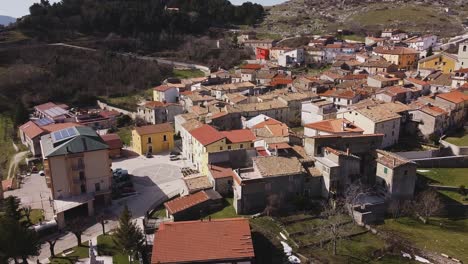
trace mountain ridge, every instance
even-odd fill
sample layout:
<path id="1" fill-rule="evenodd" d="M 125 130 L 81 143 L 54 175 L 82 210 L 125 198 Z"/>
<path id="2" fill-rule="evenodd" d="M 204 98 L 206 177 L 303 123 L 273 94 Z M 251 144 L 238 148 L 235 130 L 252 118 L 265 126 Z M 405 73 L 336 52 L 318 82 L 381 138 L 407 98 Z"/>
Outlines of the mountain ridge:
<path id="1" fill-rule="evenodd" d="M 16 22 L 16 18 L 9 16 L 4 15 L 0 15 L 0 25 L 5 25 L 5 26 L 11 23 L 12 23 Z"/>

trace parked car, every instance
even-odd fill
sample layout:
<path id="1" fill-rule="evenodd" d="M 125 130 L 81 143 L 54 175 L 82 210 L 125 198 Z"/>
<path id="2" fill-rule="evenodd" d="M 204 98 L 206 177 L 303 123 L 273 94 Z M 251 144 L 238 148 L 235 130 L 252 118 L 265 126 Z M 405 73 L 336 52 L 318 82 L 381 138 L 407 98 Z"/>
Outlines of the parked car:
<path id="1" fill-rule="evenodd" d="M 41 170 L 40 172 L 39 170 L 39 174 L 38 172 L 39 176 L 45 176 L 45 172 Z"/>

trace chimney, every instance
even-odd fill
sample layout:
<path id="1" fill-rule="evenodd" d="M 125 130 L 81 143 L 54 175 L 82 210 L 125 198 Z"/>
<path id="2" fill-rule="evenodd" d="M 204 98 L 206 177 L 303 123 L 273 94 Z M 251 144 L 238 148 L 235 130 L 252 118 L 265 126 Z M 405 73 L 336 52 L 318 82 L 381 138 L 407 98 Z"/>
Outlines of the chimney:
<path id="1" fill-rule="evenodd" d="M 348 155 L 349 157 L 350 153 L 350 149 L 348 148 L 346 148 L 346 155 Z"/>
<path id="2" fill-rule="evenodd" d="M 393 158 L 393 168 L 396 164 L 396 158 Z"/>

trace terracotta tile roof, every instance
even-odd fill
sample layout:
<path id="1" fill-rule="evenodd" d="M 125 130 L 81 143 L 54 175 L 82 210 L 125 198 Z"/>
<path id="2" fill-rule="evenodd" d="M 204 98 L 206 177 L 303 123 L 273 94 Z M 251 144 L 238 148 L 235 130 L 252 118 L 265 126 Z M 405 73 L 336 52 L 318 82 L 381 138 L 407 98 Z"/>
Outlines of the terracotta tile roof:
<path id="1" fill-rule="evenodd" d="M 99 115 L 105 118 L 115 117 L 120 115 L 121 113 L 117 111 L 113 110 L 104 110 L 99 112 Z"/>
<path id="2" fill-rule="evenodd" d="M 209 170 L 213 178 L 217 179 L 226 178 L 232 178 L 234 173 L 232 168 L 219 165 L 209 165 Z"/>
<path id="3" fill-rule="evenodd" d="M 278 143 L 269 143 L 268 146 L 269 149 L 289 149 L 293 148 L 287 143 L 285 142 L 282 142 Z"/>
<path id="4" fill-rule="evenodd" d="M 220 132 L 211 126 L 209 125 L 203 125 L 202 127 L 196 128 L 191 131 L 190 132 L 192 136 L 193 137 L 203 145 L 205 146 L 225 138 L 225 135 Z"/>
<path id="5" fill-rule="evenodd" d="M 460 69 L 455 71 L 455 73 L 468 73 L 468 68 L 462 68 Z"/>
<path id="6" fill-rule="evenodd" d="M 258 64 L 243 64 L 245 65 L 241 65 L 240 68 L 243 69 L 258 70 L 262 68 L 262 65 Z"/>
<path id="7" fill-rule="evenodd" d="M 289 136 L 289 128 L 286 124 L 283 123 L 279 124 L 269 124 L 264 127 L 270 132 L 272 136 L 277 137 L 282 137 Z"/>
<path id="8" fill-rule="evenodd" d="M 382 150 L 377 150 L 378 156 L 379 156 L 376 161 L 381 164 L 385 166 L 393 169 L 402 165 L 404 165 L 410 163 L 414 164 L 415 163 L 401 156 L 397 155 L 397 154 Z"/>
<path id="9" fill-rule="evenodd" d="M 60 123 L 50 124 L 42 127 L 42 128 L 45 132 L 50 133 L 67 128 L 79 126 L 83 126 L 80 124 L 72 122 L 67 122 L 69 123 Z"/>
<path id="10" fill-rule="evenodd" d="M 178 93 L 181 95 L 185 95 L 185 96 L 193 94 L 193 91 L 187 91 L 189 90 Z"/>
<path id="11" fill-rule="evenodd" d="M 459 103 L 461 103 L 468 99 L 465 94 L 464 94 L 459 91 L 451 91 L 451 92 L 439 94 L 436 96 L 450 102 L 458 104 Z"/>
<path id="12" fill-rule="evenodd" d="M 204 202 L 209 200 L 210 198 L 206 193 L 205 191 L 201 191 L 196 193 L 185 196 L 180 197 L 164 203 L 165 208 L 167 209 L 170 214 L 174 214 L 187 209 L 196 205 Z"/>
<path id="13" fill-rule="evenodd" d="M 150 108 L 154 108 L 163 107 L 168 105 L 168 103 L 166 103 L 158 101 L 149 101 L 144 104 L 145 107 Z"/>
<path id="14" fill-rule="evenodd" d="M 174 132 L 174 128 L 173 128 L 172 124 L 168 123 L 161 123 L 163 124 L 147 125 L 148 126 L 135 127 L 136 132 L 140 135 L 144 135 L 151 134 L 169 132 Z"/>
<path id="15" fill-rule="evenodd" d="M 331 97 L 344 98 L 351 99 L 357 96 L 357 95 L 354 91 L 346 89 L 331 89 L 329 90 L 328 90 L 323 93 L 319 94 L 319 96 L 327 97 Z"/>
<path id="16" fill-rule="evenodd" d="M 411 48 L 401 47 L 392 47 L 394 48 L 379 46 L 373 49 L 374 53 L 385 54 L 398 55 L 413 54 L 417 54 L 419 53 L 415 50 Z"/>
<path id="17" fill-rule="evenodd" d="M 234 260 L 248 260 L 255 257 L 248 218 L 233 218 L 231 219 L 219 219 L 208 221 L 194 221 L 172 222 L 162 223 L 155 234 L 151 264 L 155 264 L 207 262 L 231 262 Z"/>
<path id="18" fill-rule="evenodd" d="M 51 102 L 49 102 L 39 105 L 35 106 L 34 108 L 35 108 L 40 111 L 44 112 L 44 111 L 54 107 L 58 107 L 57 106 L 55 103 Z"/>
<path id="19" fill-rule="evenodd" d="M 193 175 L 195 176 L 191 176 L 183 178 L 183 180 L 189 191 L 189 193 L 192 193 L 203 190 L 212 189 L 213 186 L 206 175 Z"/>
<path id="20" fill-rule="evenodd" d="M 412 83 L 420 85 L 424 85 L 423 86 L 428 84 L 429 83 L 422 80 L 413 78 L 406 78 L 405 80 Z"/>
<path id="21" fill-rule="evenodd" d="M 295 157 L 268 156 L 269 157 L 257 157 L 253 158 L 253 161 L 256 165 L 262 177 L 274 177 L 279 176 L 294 175 L 303 173 L 303 168 L 299 160 Z"/>
<path id="22" fill-rule="evenodd" d="M 402 93 L 406 93 L 407 91 L 406 89 L 400 86 L 393 86 L 389 87 L 385 89 L 386 91 L 387 92 L 393 95 L 402 94 Z"/>
<path id="23" fill-rule="evenodd" d="M 28 122 L 24 124 L 19 127 L 20 131 L 21 131 L 30 139 L 32 139 L 40 135 L 45 132 L 43 129 L 33 122 L 32 121 L 28 121 Z"/>
<path id="24" fill-rule="evenodd" d="M 239 129 L 241 130 L 221 131 L 221 132 L 227 139 L 229 142 L 233 143 L 252 142 L 256 139 L 256 138 L 252 131 L 248 129 Z"/>
<path id="25" fill-rule="evenodd" d="M 104 135 L 101 135 L 101 137 L 104 141 L 109 147 L 109 149 L 119 149 L 123 147 L 123 145 L 122 141 L 118 135 L 116 134 L 108 134 Z"/>
<path id="26" fill-rule="evenodd" d="M 439 107 L 435 106 L 428 106 L 428 105 L 420 108 L 420 110 L 430 115 L 435 116 L 445 115 L 449 113 L 445 111 L 445 110 Z"/>
<path id="27" fill-rule="evenodd" d="M 349 132 L 361 133 L 365 131 L 355 125 L 351 122 L 343 118 L 338 118 L 340 119 L 333 119 L 320 121 L 304 125 L 304 127 L 310 128 L 316 130 L 328 132 L 337 134 L 344 133 L 351 133 Z"/>
<path id="28" fill-rule="evenodd" d="M 280 85 L 285 85 L 292 84 L 293 82 L 293 80 L 289 78 L 275 78 L 277 77 L 273 78 L 271 82 L 269 83 L 273 86 Z"/>
<path id="29" fill-rule="evenodd" d="M 153 89 L 160 92 L 164 92 L 176 87 L 172 86 L 166 85 L 161 85 L 159 86 L 158 86 L 154 88 Z"/>
<path id="30" fill-rule="evenodd" d="M 367 79 L 368 75 L 366 74 L 349 74 L 351 75 L 346 75 L 341 78 L 343 80 L 354 80 Z"/>
<path id="31" fill-rule="evenodd" d="M 223 111 L 216 113 L 211 116 L 211 119 L 214 119 L 222 117 L 227 115 L 230 113 Z"/>

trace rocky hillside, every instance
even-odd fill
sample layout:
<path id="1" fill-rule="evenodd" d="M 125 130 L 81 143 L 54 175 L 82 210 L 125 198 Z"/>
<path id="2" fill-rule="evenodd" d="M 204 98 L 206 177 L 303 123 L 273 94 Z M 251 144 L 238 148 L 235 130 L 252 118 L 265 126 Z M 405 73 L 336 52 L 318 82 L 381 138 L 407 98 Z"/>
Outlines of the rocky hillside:
<path id="1" fill-rule="evenodd" d="M 463 31 L 468 22 L 468 2 L 464 0 L 423 0 L 417 1 L 405 0 L 291 0 L 282 4 L 267 8 L 267 14 L 257 31 L 278 33 L 284 36 L 299 34 L 308 34 L 334 32 L 338 29 L 351 30 L 356 33 L 364 35 L 368 32 L 376 31 L 390 27 L 400 28 L 415 33 L 433 32 L 442 36 L 451 36 Z"/>

